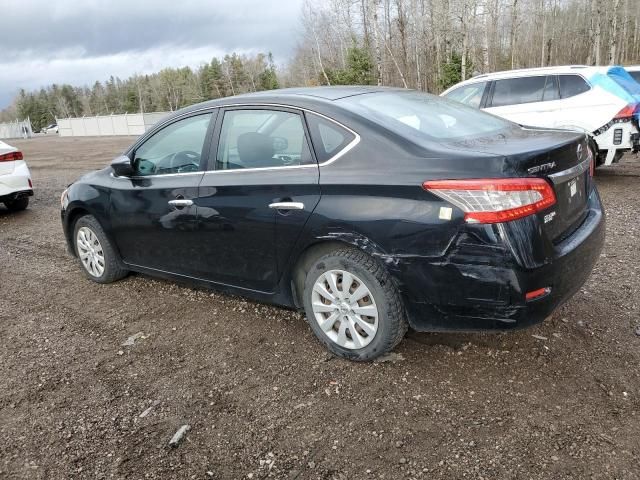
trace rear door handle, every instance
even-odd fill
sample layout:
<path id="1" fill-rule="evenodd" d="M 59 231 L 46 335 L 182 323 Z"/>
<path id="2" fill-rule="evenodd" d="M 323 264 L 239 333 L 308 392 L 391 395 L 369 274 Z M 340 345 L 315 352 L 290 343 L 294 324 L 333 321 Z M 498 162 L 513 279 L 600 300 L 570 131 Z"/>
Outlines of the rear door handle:
<path id="1" fill-rule="evenodd" d="M 305 205 L 301 202 L 275 202 L 270 204 L 269 203 L 269 208 L 279 210 L 303 210 Z"/>
<path id="2" fill-rule="evenodd" d="M 177 199 L 173 200 L 169 200 L 168 204 L 177 208 L 188 207 L 186 206 L 191 206 L 193 205 L 193 201 L 189 199 Z"/>

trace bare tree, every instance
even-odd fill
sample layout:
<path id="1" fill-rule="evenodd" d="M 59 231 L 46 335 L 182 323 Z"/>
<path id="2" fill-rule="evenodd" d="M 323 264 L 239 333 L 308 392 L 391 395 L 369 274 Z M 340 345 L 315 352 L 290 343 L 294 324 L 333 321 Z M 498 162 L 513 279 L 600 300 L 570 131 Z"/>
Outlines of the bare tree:
<path id="1" fill-rule="evenodd" d="M 610 35 L 609 48 L 609 65 L 612 65 L 616 63 L 616 59 L 618 40 L 618 13 L 620 2 L 620 0 L 613 0 L 612 3 Z"/>

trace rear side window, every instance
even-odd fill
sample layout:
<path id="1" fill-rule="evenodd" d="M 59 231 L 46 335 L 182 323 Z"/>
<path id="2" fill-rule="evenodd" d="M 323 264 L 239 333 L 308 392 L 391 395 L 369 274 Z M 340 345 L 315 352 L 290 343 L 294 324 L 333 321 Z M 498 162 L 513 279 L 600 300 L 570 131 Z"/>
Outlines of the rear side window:
<path id="1" fill-rule="evenodd" d="M 559 75 L 560 94 L 561 98 L 569 98 L 580 94 L 586 92 L 591 88 L 589 86 L 583 78 L 577 75 Z"/>
<path id="2" fill-rule="evenodd" d="M 476 83 L 462 86 L 455 89 L 446 94 L 445 97 L 451 100 L 457 101 L 464 104 L 472 107 L 479 108 L 482 100 L 483 95 L 487 82 Z"/>
<path id="3" fill-rule="evenodd" d="M 491 106 L 496 107 L 537 102 L 542 102 L 547 78 L 546 76 L 529 77 L 495 80 Z"/>
<path id="4" fill-rule="evenodd" d="M 338 153 L 354 140 L 354 134 L 335 123 L 327 120 L 315 114 L 307 114 L 307 120 L 317 158 L 320 163 L 325 162 Z"/>

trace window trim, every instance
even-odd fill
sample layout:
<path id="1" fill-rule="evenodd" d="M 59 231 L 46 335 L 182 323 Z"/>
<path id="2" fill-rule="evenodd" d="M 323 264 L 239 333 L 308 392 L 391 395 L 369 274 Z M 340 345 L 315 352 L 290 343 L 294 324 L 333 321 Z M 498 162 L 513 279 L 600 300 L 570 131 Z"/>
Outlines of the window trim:
<path id="1" fill-rule="evenodd" d="M 315 168 L 324 167 L 334 162 L 354 148 L 359 143 L 361 138 L 359 134 L 350 128 L 335 120 L 327 116 L 307 108 L 281 104 L 259 103 L 241 103 L 239 104 L 230 104 L 218 106 L 220 113 L 216 120 L 216 125 L 210 148 L 209 157 L 207 168 L 204 172 L 205 175 L 264 171 Z M 215 169 L 215 162 L 221 129 L 225 111 L 234 110 L 256 110 L 256 109 L 284 111 L 298 114 L 301 118 L 306 137 L 310 151 L 315 163 L 311 164 L 255 168 L 220 170 Z M 341 127 L 348 131 L 354 135 L 354 139 L 342 149 L 322 163 L 318 163 L 315 151 L 306 120 L 305 113 L 310 113 L 316 115 Z"/>
<path id="2" fill-rule="evenodd" d="M 183 175 L 204 174 L 204 175 L 213 174 L 248 172 L 291 169 L 325 167 L 336 161 L 358 145 L 361 139 L 360 135 L 352 129 L 338 121 L 326 115 L 304 107 L 274 103 L 231 103 L 220 105 L 201 107 L 161 121 L 139 138 L 125 151 L 125 155 L 130 157 L 131 153 L 140 145 L 157 132 L 175 122 L 188 117 L 208 113 L 212 113 L 214 117 L 214 129 L 222 115 L 218 114 L 223 109 L 235 107 L 251 109 L 257 107 L 282 109 L 314 114 L 343 128 L 354 135 L 354 139 L 342 149 L 324 162 L 315 164 L 245 169 L 227 170 L 221 170 L 209 169 L 209 163 L 211 159 L 210 153 L 215 143 L 217 153 L 218 138 L 213 136 L 216 130 L 211 130 L 209 158 L 204 170 L 196 172 L 190 172 L 171 174 L 142 176 L 138 177 L 121 177 L 125 178 L 144 178 L 163 177 Z M 313 143 L 309 143 L 312 156 L 316 159 Z M 305 118 L 304 126 L 307 132 L 308 128 Z"/>

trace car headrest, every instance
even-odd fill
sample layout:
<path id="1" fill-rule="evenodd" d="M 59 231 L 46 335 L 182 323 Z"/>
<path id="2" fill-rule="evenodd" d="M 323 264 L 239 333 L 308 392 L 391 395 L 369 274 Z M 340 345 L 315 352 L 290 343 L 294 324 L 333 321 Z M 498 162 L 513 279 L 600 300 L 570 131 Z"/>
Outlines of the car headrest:
<path id="1" fill-rule="evenodd" d="M 255 132 L 247 132 L 239 136 L 237 144 L 239 158 L 245 168 L 262 167 L 271 165 L 273 161 L 274 149 L 272 139 L 266 135 Z"/>

